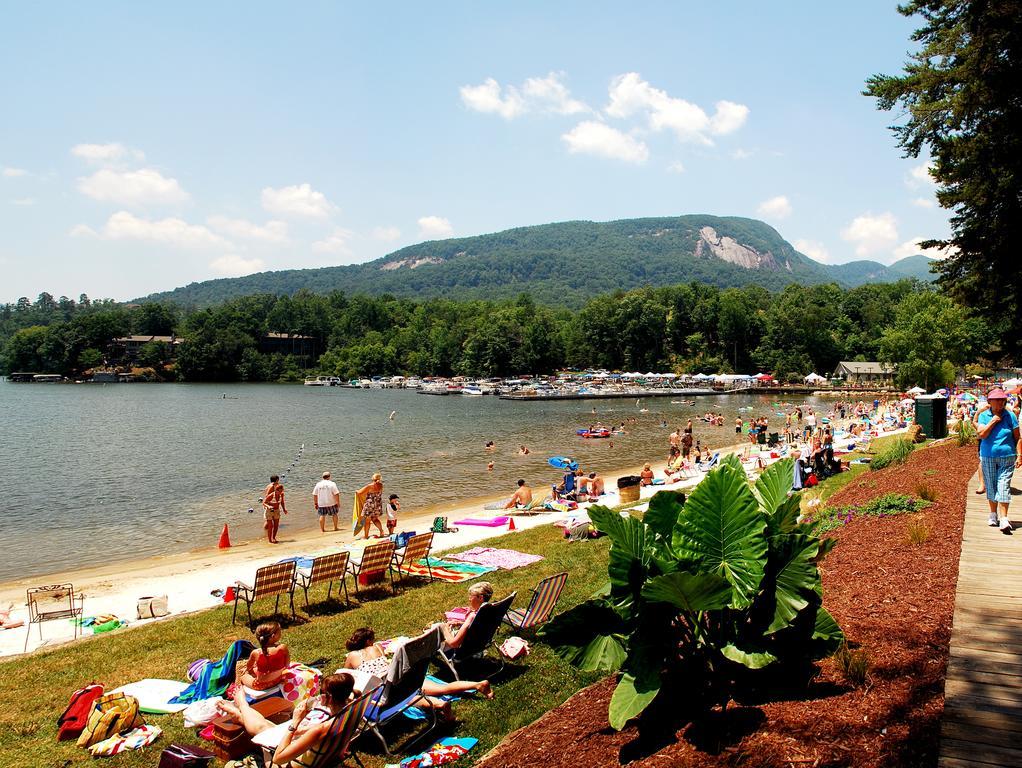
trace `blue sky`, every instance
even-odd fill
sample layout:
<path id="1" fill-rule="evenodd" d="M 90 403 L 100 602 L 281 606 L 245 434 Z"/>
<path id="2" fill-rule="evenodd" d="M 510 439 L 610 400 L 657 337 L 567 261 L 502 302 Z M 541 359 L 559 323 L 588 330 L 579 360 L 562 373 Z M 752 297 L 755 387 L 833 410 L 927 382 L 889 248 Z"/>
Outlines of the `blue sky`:
<path id="1" fill-rule="evenodd" d="M 370 260 L 413 242 L 557 221 L 707 213 L 762 218 L 809 256 L 834 263 L 865 257 L 888 263 L 917 251 L 912 241 L 947 234 L 947 213 L 936 207 L 924 160 L 902 159 L 886 126 L 896 119 L 859 94 L 870 73 L 900 71 L 916 21 L 897 15 L 894 2 L 825 3 L 792 1 L 772 4 L 747 2 L 373 3 L 116 3 L 12 4 L 5 9 L 0 62 L 0 272 L 4 277 L 0 301 L 49 293 L 127 299 L 199 280 L 263 270 L 321 266 Z"/>

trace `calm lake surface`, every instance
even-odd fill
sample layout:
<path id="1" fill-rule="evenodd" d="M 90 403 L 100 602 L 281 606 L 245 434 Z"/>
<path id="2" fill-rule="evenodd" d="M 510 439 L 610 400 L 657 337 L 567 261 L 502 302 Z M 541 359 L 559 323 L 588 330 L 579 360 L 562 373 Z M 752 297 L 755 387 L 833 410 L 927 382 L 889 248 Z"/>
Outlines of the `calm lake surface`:
<path id="1" fill-rule="evenodd" d="M 520 476 L 537 488 L 558 481 L 560 473 L 546 465 L 547 456 L 572 455 L 586 468 L 608 471 L 665 458 L 669 430 L 710 410 L 724 412 L 727 426 L 716 428 L 697 420 L 694 431 L 705 447 L 734 444 L 734 420 L 743 405 L 776 420 L 775 397 L 743 395 L 697 397 L 695 407 L 671 403 L 671 398 L 608 401 L 512 402 L 491 397 L 427 396 L 408 390 L 357 390 L 266 384 L 212 385 L 188 384 L 53 385 L 0 383 L 0 465 L 6 469 L 4 555 L 0 560 L 0 581 L 214 545 L 225 522 L 236 540 L 261 536 L 260 493 L 273 472 L 284 478 L 290 515 L 282 519 L 282 530 L 316 527 L 310 492 L 324 470 L 330 469 L 342 493 L 342 525 L 352 493 L 379 471 L 384 475 L 385 494 L 399 493 L 405 512 L 480 496 L 510 494 Z M 599 418 L 606 424 L 626 421 L 627 434 L 609 440 L 583 440 L 574 433 Z M 529 446 L 530 456 L 516 455 L 521 443 Z M 483 449 L 489 439 L 497 443 L 492 453 Z"/>

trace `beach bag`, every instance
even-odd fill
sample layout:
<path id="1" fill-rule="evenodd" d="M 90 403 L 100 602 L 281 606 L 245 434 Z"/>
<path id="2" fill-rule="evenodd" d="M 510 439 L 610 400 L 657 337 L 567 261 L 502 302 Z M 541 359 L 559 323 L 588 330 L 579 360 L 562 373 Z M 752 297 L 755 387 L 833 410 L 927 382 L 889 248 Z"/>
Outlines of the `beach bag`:
<path id="1" fill-rule="evenodd" d="M 216 720 L 224 719 L 217 708 L 217 704 L 225 700 L 220 697 L 209 697 L 189 704 L 182 712 L 185 728 L 201 728 Z"/>
<path id="2" fill-rule="evenodd" d="M 522 637 L 512 636 L 504 640 L 504 642 L 499 646 L 499 650 L 502 656 L 509 660 L 514 660 L 528 656 L 530 652 L 529 644 Z"/>
<path id="3" fill-rule="evenodd" d="M 447 531 L 447 525 L 448 517 L 435 517 L 431 529 L 435 533 L 443 533 Z"/>
<path id="4" fill-rule="evenodd" d="M 135 697 L 121 693 L 109 693 L 101 696 L 94 702 L 86 724 L 77 741 L 79 747 L 89 747 L 107 739 L 145 725 L 144 720 L 139 713 L 138 701 Z"/>
<path id="5" fill-rule="evenodd" d="M 215 757 L 213 753 L 197 747 L 176 744 L 172 744 L 161 753 L 158 768 L 205 768 L 211 764 Z"/>
<path id="6" fill-rule="evenodd" d="M 815 474 L 811 474 L 806 478 L 805 485 L 811 487 L 818 485 L 819 481 Z"/>
<path id="7" fill-rule="evenodd" d="M 142 619 L 159 618 L 169 615 L 168 602 L 168 595 L 161 596 L 147 596 L 139 598 L 137 602 L 137 618 Z"/>
<path id="8" fill-rule="evenodd" d="M 74 692 L 71 697 L 67 707 L 57 720 L 57 737 L 58 741 L 77 739 L 85 727 L 95 701 L 104 694 L 104 685 L 92 683 Z"/>
<path id="9" fill-rule="evenodd" d="M 408 540 L 417 534 L 413 531 L 409 532 L 402 532 L 395 535 L 395 546 L 397 549 L 401 549 L 407 546 Z"/>

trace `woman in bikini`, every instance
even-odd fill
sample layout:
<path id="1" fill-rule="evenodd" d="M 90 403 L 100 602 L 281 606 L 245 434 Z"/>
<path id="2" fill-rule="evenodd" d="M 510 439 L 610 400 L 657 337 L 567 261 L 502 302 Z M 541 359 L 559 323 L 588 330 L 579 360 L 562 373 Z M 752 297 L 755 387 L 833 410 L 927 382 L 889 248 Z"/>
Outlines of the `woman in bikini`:
<path id="1" fill-rule="evenodd" d="M 268 622 L 256 626 L 255 635 L 260 647 L 252 651 L 249 656 L 244 670 L 239 672 L 237 680 L 242 685 L 254 690 L 267 690 L 279 684 L 290 663 L 289 650 L 287 646 L 281 643 L 282 630 L 278 622 Z"/>

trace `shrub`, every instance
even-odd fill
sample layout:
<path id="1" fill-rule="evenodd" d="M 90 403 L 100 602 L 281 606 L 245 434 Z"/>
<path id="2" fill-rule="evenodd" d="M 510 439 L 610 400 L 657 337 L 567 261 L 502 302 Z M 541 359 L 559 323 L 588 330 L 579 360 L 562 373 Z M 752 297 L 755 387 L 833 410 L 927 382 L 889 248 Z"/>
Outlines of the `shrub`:
<path id="1" fill-rule="evenodd" d="M 662 693 L 679 701 L 684 692 L 695 692 L 698 704 L 726 704 L 741 684 L 788 677 L 835 651 L 844 640 L 842 631 L 822 605 L 822 585 L 818 565 L 836 542 L 820 539 L 812 525 L 798 522 L 800 498 L 789 494 L 793 464 L 790 459 L 773 464 L 751 485 L 737 459 L 731 455 L 705 477 L 690 496 L 663 490 L 653 497 L 642 521 L 597 505 L 588 511 L 595 527 L 612 539 L 608 568 L 610 583 L 589 601 L 556 616 L 540 632 L 560 656 L 584 670 L 622 674 L 609 704 L 609 723 L 618 730 L 641 713 Z"/>
<path id="2" fill-rule="evenodd" d="M 853 650 L 845 643 L 835 652 L 834 657 L 845 680 L 854 687 L 860 687 L 867 681 L 869 674 L 870 661 L 867 652 L 860 650 Z"/>
<path id="3" fill-rule="evenodd" d="M 970 419 L 963 419 L 958 422 L 957 428 L 955 431 L 958 446 L 967 446 L 975 443 L 977 436 L 977 431 L 975 426 Z"/>
<path id="4" fill-rule="evenodd" d="M 908 521 L 906 528 L 909 542 L 914 545 L 923 545 L 928 539 L 929 532 L 924 520 L 916 518 Z"/>
<path id="5" fill-rule="evenodd" d="M 920 499 L 929 502 L 935 502 L 939 497 L 939 491 L 928 484 L 924 483 L 919 483 L 915 489 L 915 495 Z"/>
<path id="6" fill-rule="evenodd" d="M 904 494 L 888 493 L 875 498 L 864 504 L 839 507 L 827 507 L 820 509 L 803 521 L 812 526 L 817 535 L 839 528 L 849 523 L 855 516 L 889 517 L 921 511 L 932 503 L 928 500 L 918 500 Z"/>
<path id="7" fill-rule="evenodd" d="M 893 442 L 888 446 L 884 448 L 872 458 L 869 465 L 871 470 L 878 470 L 896 464 L 901 464 L 905 462 L 914 449 L 914 445 L 908 440 L 901 438 Z"/>

